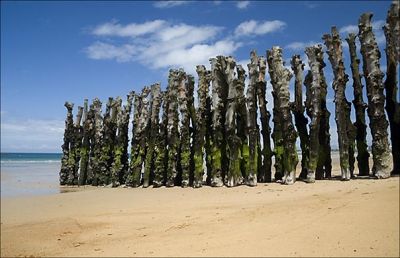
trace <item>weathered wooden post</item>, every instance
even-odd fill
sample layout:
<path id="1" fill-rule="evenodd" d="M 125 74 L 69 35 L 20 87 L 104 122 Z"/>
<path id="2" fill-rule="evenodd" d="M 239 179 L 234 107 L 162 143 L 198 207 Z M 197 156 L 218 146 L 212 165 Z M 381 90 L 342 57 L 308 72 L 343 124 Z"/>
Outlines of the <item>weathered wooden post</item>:
<path id="1" fill-rule="evenodd" d="M 319 156 L 316 173 L 316 179 L 331 178 L 332 162 L 331 156 L 330 135 L 330 123 L 329 125 L 330 117 L 330 113 L 327 108 L 326 100 L 327 96 L 327 85 L 323 69 L 326 65 L 323 60 L 323 52 L 320 56 L 319 54 L 317 59 L 320 64 L 319 68 L 321 89 L 321 101 L 320 99 L 321 107 L 321 121 L 319 133 L 319 139 L 320 145 L 319 152 Z"/>
<path id="2" fill-rule="evenodd" d="M 390 126 L 393 163 L 393 167 L 392 174 L 400 174 L 400 104 L 398 100 L 398 73 L 400 58 L 400 45 L 399 41 L 400 35 L 400 19 L 399 15 L 400 9 L 398 1 L 393 1 L 387 15 L 386 23 L 383 27 L 386 39 L 386 63 L 387 61 L 386 79 L 384 83 L 386 95 L 386 109 Z"/>
<path id="3" fill-rule="evenodd" d="M 86 99 L 84 100 L 83 121 L 83 133 L 82 146 L 80 152 L 81 158 L 80 162 L 79 185 L 85 185 L 91 182 L 92 177 L 88 175 L 89 169 L 89 159 L 90 155 L 91 141 L 93 141 L 93 127 L 94 111 L 92 106 L 88 110 L 88 100 Z"/>
<path id="4" fill-rule="evenodd" d="M 309 161 L 309 147 L 310 143 L 308 131 L 307 127 L 308 123 L 308 119 L 305 117 L 304 112 L 303 97 L 302 93 L 303 77 L 304 65 L 299 55 L 293 55 L 291 61 L 291 66 L 295 76 L 295 100 L 290 106 L 295 118 L 295 125 L 297 129 L 299 135 L 300 141 L 300 146 L 302 151 L 301 170 L 299 177 L 303 179 L 307 177 Z"/>
<path id="5" fill-rule="evenodd" d="M 62 148 L 63 154 L 61 161 L 61 167 L 59 175 L 60 175 L 60 185 L 65 185 L 68 183 L 69 171 L 69 166 L 68 168 L 69 163 L 70 147 L 72 139 L 74 128 L 73 120 L 73 116 L 72 112 L 74 104 L 69 102 L 65 102 L 64 106 L 67 108 L 67 116 L 65 122 L 65 126 L 63 142 Z"/>
<path id="6" fill-rule="evenodd" d="M 246 171 L 246 176 L 245 180 L 247 185 L 253 186 L 257 185 L 258 159 L 258 148 L 259 144 L 258 139 L 259 132 L 257 122 L 257 86 L 259 78 L 258 63 L 258 58 L 255 52 L 251 52 L 250 57 L 252 61 L 248 64 L 249 78 L 249 82 L 246 94 L 247 105 L 248 111 L 247 119 L 248 133 L 248 144 L 249 148 L 248 159 L 248 171 Z"/>
<path id="7" fill-rule="evenodd" d="M 267 59 L 269 67 L 269 72 L 274 93 L 274 109 L 276 109 L 277 119 L 279 122 L 279 128 L 282 139 L 284 141 L 281 156 L 281 166 L 283 174 L 282 183 L 285 184 L 293 184 L 296 179 L 296 175 L 295 175 L 298 158 L 296 148 L 296 143 L 297 133 L 294 128 L 290 111 L 289 102 L 289 82 L 293 75 L 291 73 L 288 69 L 284 67 L 284 63 L 282 57 L 282 49 L 279 47 L 274 47 L 270 50 L 267 50 Z"/>
<path id="8" fill-rule="evenodd" d="M 194 172 L 193 187 L 197 188 L 202 186 L 203 180 L 204 171 L 203 164 L 204 158 L 206 154 L 205 145 L 206 136 L 207 132 L 207 123 L 209 120 L 209 113 L 207 109 L 207 100 L 209 100 L 209 86 L 211 79 L 211 72 L 207 70 L 204 65 L 199 65 L 195 68 L 198 75 L 198 88 L 197 92 L 198 96 L 198 107 L 196 111 L 196 133 L 194 141 L 194 161 L 195 167 Z"/>
<path id="9" fill-rule="evenodd" d="M 82 130 L 82 126 L 80 125 L 82 117 L 83 112 L 83 108 L 79 106 L 78 109 L 78 114 L 77 112 L 75 123 L 67 125 L 70 126 L 68 134 L 69 134 L 69 146 L 67 163 L 66 167 L 68 176 L 66 183 L 68 185 L 78 185 L 78 174 L 80 158 L 80 150 L 82 142 L 82 137 L 83 133 Z M 73 104 L 66 102 L 66 106 L 69 113 L 70 111 L 72 116 L 72 112 Z"/>
<path id="10" fill-rule="evenodd" d="M 380 69 L 379 60 L 381 55 L 372 30 L 371 19 L 373 15 L 372 13 L 363 13 L 359 20 L 359 37 L 361 45 L 361 52 L 363 59 L 363 69 L 366 80 L 367 93 L 368 99 L 368 114 L 370 121 L 370 125 L 372 137 L 372 145 L 373 165 L 372 172 L 376 178 L 389 178 L 392 169 L 391 160 L 391 154 L 389 146 L 387 129 L 388 123 L 385 116 L 384 107 L 385 98 L 383 92 L 384 86 L 382 81 L 384 74 Z"/>
<path id="11" fill-rule="evenodd" d="M 160 82 L 155 84 L 151 85 L 151 95 L 150 114 L 150 118 L 149 137 L 147 140 L 147 146 L 148 144 L 147 151 L 145 161 L 145 168 L 143 178 L 143 187 L 147 187 L 152 183 L 154 176 L 153 172 L 155 168 L 155 162 L 153 162 L 155 155 L 155 147 L 157 139 L 159 132 L 159 116 L 161 101 L 161 91 Z"/>
<path id="12" fill-rule="evenodd" d="M 355 109 L 356 121 L 354 124 L 356 128 L 357 159 L 359 172 L 360 176 L 369 176 L 369 156 L 368 147 L 366 139 L 367 132 L 366 129 L 367 127 L 365 119 L 365 112 L 367 105 L 363 99 L 363 86 L 361 82 L 361 76 L 359 70 L 359 65 L 360 61 L 357 57 L 355 40 L 357 36 L 353 33 L 350 33 L 346 39 L 348 44 L 349 48 L 351 63 L 352 76 L 353 80 L 353 89 L 354 97 L 353 104 Z"/>
<path id="13" fill-rule="evenodd" d="M 309 62 L 310 70 L 307 75 L 304 83 L 307 89 L 307 97 L 306 102 L 307 112 L 311 119 L 310 128 L 310 156 L 307 176 L 303 181 L 310 183 L 315 183 L 315 176 L 319 158 L 318 159 L 319 154 L 320 144 L 319 137 L 322 112 L 321 107 L 321 81 L 320 66 L 322 65 L 319 59 L 322 59 L 322 49 L 321 45 L 316 45 L 318 46 L 306 47 L 305 52 L 307 55 Z"/>
<path id="14" fill-rule="evenodd" d="M 178 128 L 179 124 L 178 101 L 178 87 L 180 83 L 184 80 L 184 74 L 183 70 L 177 70 L 171 69 L 169 73 L 168 86 L 167 99 L 168 97 L 168 107 L 167 114 L 168 119 L 167 122 L 167 139 L 168 149 L 167 156 L 166 179 L 166 186 L 170 187 L 174 186 L 177 174 L 177 165 L 178 159 L 177 159 L 179 148 L 179 133 Z"/>
<path id="15" fill-rule="evenodd" d="M 181 186 L 185 187 L 189 186 L 190 164 L 190 158 L 191 154 L 190 149 L 190 124 L 191 120 L 188 99 L 188 89 L 189 85 L 194 84 L 193 78 L 192 76 L 188 76 L 184 73 L 182 73 L 182 77 L 180 79 L 177 90 L 178 94 L 178 107 L 180 114 L 180 121 L 179 125 L 180 137 L 179 144 L 180 142 L 179 151 L 179 157 L 182 174 Z"/>
<path id="16" fill-rule="evenodd" d="M 159 133 L 154 140 L 156 140 L 155 145 L 154 151 L 155 159 L 154 166 L 155 166 L 154 170 L 153 187 L 159 187 L 165 184 L 166 172 L 166 164 L 167 142 L 167 119 L 168 101 L 167 96 L 168 88 L 166 92 L 160 92 L 160 107 L 162 103 L 162 111 L 163 111 L 161 124 L 159 122 Z"/>
<path id="17" fill-rule="evenodd" d="M 119 105 L 117 105 L 118 110 L 117 125 L 117 132 L 114 149 L 113 160 L 111 171 L 111 183 L 113 187 L 115 187 L 125 183 L 126 175 L 129 167 L 128 160 L 128 151 L 127 153 L 129 143 L 128 132 L 130 113 L 131 113 L 132 101 L 134 92 L 127 95 L 127 102 L 122 111 Z"/>
<path id="18" fill-rule="evenodd" d="M 131 147 L 131 151 L 130 155 L 131 155 L 129 167 L 129 171 L 125 182 L 126 186 L 137 187 L 140 185 L 141 175 L 141 171 L 144 153 L 144 151 L 141 147 L 142 140 L 142 136 L 140 128 L 140 121 L 142 106 L 142 96 L 146 94 L 147 86 L 142 91 L 141 95 L 134 94 L 134 112 L 132 124 L 132 134 Z"/>
<path id="19" fill-rule="evenodd" d="M 349 156 L 354 154 L 353 148 L 354 144 L 355 129 L 350 119 L 351 103 L 347 101 L 345 94 L 346 84 L 348 80 L 348 76 L 345 72 L 345 69 L 343 61 L 343 54 L 341 43 L 341 39 L 337 30 L 336 27 L 332 27 L 331 34 L 326 34 L 323 36 L 334 75 L 334 80 L 332 86 L 335 92 L 335 121 L 336 119 L 339 147 L 340 156 L 341 176 L 342 180 L 350 180 L 352 172 L 351 173 L 350 163 L 351 157 Z"/>
<path id="20" fill-rule="evenodd" d="M 237 126 L 236 120 L 237 114 L 237 86 L 238 80 L 235 76 L 234 70 L 236 66 L 236 62 L 231 56 L 225 58 L 225 64 L 226 62 L 225 72 L 227 83 L 229 88 L 228 91 L 227 104 L 225 122 L 227 145 L 227 154 L 229 161 L 229 168 L 226 172 L 225 180 L 225 184 L 230 187 L 232 187 L 241 184 L 243 181 L 241 170 L 241 156 L 240 152 L 242 143 L 236 132 Z"/>
<path id="21" fill-rule="evenodd" d="M 189 161 L 189 171 L 188 169 L 189 175 L 188 174 L 189 185 L 193 186 L 194 178 L 194 169 L 195 165 L 194 160 L 194 148 L 197 131 L 196 110 L 194 104 L 194 93 L 195 83 L 194 78 L 193 76 L 188 74 L 186 77 L 187 100 L 187 105 L 188 113 L 190 121 L 189 128 L 189 150 L 190 154 Z"/>
<path id="22" fill-rule="evenodd" d="M 211 186 L 218 187 L 223 186 L 223 175 L 226 171 L 223 171 L 224 166 L 223 165 L 225 153 L 225 124 L 226 102 L 228 87 L 224 79 L 224 73 L 225 61 L 222 56 L 217 56 L 217 58 L 210 58 L 211 65 L 212 83 L 212 115 L 211 152 L 212 150 L 211 159 L 212 165 L 210 179 Z"/>
<path id="23" fill-rule="evenodd" d="M 94 113 L 94 143 L 93 148 L 90 149 L 92 153 L 89 161 L 91 174 L 93 175 L 92 182 L 93 187 L 98 185 L 100 169 L 100 160 L 102 152 L 103 124 L 103 119 L 101 110 L 102 106 L 102 102 L 97 98 L 96 97 L 93 101 Z"/>
<path id="24" fill-rule="evenodd" d="M 267 109 L 266 92 L 266 82 L 265 78 L 266 74 L 266 58 L 262 56 L 257 57 L 258 61 L 258 75 L 256 87 L 258 103 L 259 104 L 261 125 L 261 133 L 263 141 L 263 147 L 261 152 L 262 156 L 262 164 L 259 175 L 257 177 L 258 182 L 271 182 L 272 178 L 272 173 L 271 169 L 272 163 L 272 158 L 273 154 L 271 148 L 271 129 L 269 125 L 270 117 L 271 117 L 270 113 Z M 256 52 L 253 49 L 251 56 L 257 56 Z M 261 159 L 261 157 L 258 158 Z"/>

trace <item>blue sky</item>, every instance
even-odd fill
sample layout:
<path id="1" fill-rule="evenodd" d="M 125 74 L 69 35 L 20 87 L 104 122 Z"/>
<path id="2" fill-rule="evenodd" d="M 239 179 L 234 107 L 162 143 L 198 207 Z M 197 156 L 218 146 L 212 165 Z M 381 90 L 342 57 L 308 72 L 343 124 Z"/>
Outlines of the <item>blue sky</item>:
<path id="1" fill-rule="evenodd" d="M 1 152 L 60 152 L 62 141 L 66 111 L 63 105 L 66 100 L 74 102 L 76 106 L 82 104 L 84 98 L 92 99 L 98 97 L 103 100 L 111 96 L 124 96 L 131 90 L 139 91 L 143 86 L 159 81 L 164 89 L 167 81 L 168 68 L 181 67 L 192 74 L 197 64 L 208 65 L 208 59 L 218 54 L 233 55 L 240 64 L 247 66 L 250 50 L 255 49 L 259 55 L 265 55 L 266 50 L 276 45 L 282 46 L 285 60 L 298 53 L 304 58 L 304 47 L 321 41 L 322 34 L 330 32 L 331 26 L 336 25 L 341 31 L 343 40 L 349 31 L 358 31 L 357 25 L 360 14 L 367 11 L 374 13 L 373 22 L 382 55 L 382 69 L 385 70 L 384 36 L 381 29 L 390 1 L 338 1 L 334 2 L 298 1 L 246 1 L 156 2 L 138 1 L 130 2 L 94 1 L 82 2 L 40 1 L 22 2 L 1 1 Z M 328 100 L 331 113 L 332 145 L 337 146 L 336 126 L 334 120 L 333 93 L 331 89 L 332 74 L 329 61 L 325 55 L 327 65 L 325 72 L 329 86 Z M 351 76 L 348 64 L 348 50 L 345 43 L 344 48 L 347 73 Z M 353 97 L 351 79 L 348 84 L 347 98 L 351 101 Z M 273 107 L 270 100 L 269 108 Z M 269 93 L 267 99 L 272 99 Z"/>

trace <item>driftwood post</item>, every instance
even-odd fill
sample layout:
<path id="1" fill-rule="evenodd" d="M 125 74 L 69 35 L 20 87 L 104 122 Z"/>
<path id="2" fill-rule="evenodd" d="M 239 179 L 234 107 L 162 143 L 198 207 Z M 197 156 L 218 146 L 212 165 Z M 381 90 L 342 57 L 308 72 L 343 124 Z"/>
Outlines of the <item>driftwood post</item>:
<path id="1" fill-rule="evenodd" d="M 304 65 L 301 60 L 299 55 L 293 55 L 291 61 L 291 66 L 295 76 L 295 101 L 291 104 L 291 108 L 295 118 L 295 123 L 299 136 L 300 140 L 300 144 L 302 152 L 301 169 L 300 178 L 304 179 L 307 177 L 309 161 L 309 136 L 307 127 L 308 121 L 304 114 L 303 97 L 302 93 L 303 75 Z"/>
<path id="2" fill-rule="evenodd" d="M 368 147 L 366 139 L 367 133 L 366 129 L 367 127 L 365 119 L 365 112 L 367 105 L 363 99 L 363 86 L 361 80 L 361 76 L 359 70 L 359 65 L 360 61 L 357 57 L 355 40 L 357 36 L 353 33 L 350 33 L 346 39 L 349 46 L 353 84 L 353 89 L 354 97 L 353 104 L 355 109 L 356 121 L 354 124 L 356 128 L 357 156 L 358 167 L 360 176 L 369 176 L 369 156 Z"/>
<path id="3" fill-rule="evenodd" d="M 246 172 L 246 176 L 245 180 L 247 185 L 256 186 L 257 184 L 258 165 L 259 129 L 257 123 L 257 86 L 259 78 L 258 63 L 258 58 L 255 52 L 251 52 L 250 57 L 251 59 L 248 65 L 249 77 L 249 82 L 246 94 L 247 105 L 248 111 L 247 117 L 248 137 L 248 144 L 249 148 L 248 157 L 248 164 Z"/>
<path id="4" fill-rule="evenodd" d="M 226 64 L 225 71 L 227 82 L 229 88 L 228 91 L 225 126 L 226 130 L 227 138 L 227 154 L 229 161 L 229 168 L 227 171 L 225 178 L 225 184 L 230 187 L 238 185 L 243 182 L 243 178 L 241 172 L 241 149 L 242 142 L 236 131 L 237 127 L 237 111 L 238 107 L 237 98 L 237 88 L 238 80 L 235 76 L 234 70 L 236 66 L 235 60 L 231 57 L 226 57 L 225 60 Z"/>
<path id="5" fill-rule="evenodd" d="M 63 154 L 61 161 L 61 167 L 59 175 L 60 175 L 60 185 L 66 185 L 68 181 L 69 172 L 68 163 L 70 151 L 70 146 L 72 139 L 74 127 L 73 122 L 73 116 L 72 112 L 74 104 L 69 102 L 65 102 L 64 106 L 67 108 L 67 116 L 65 122 L 65 126 L 63 142 L 62 148 Z"/>
<path id="6" fill-rule="evenodd" d="M 209 100 L 209 86 L 211 79 L 211 74 L 203 65 L 199 65 L 195 68 L 199 78 L 198 83 L 198 107 L 196 111 L 196 133 L 194 141 L 194 172 L 193 187 L 197 188 L 202 186 L 203 181 L 204 169 L 203 163 L 206 152 L 205 147 L 205 143 L 207 131 L 207 125 L 209 113 L 207 111 L 207 100 Z"/>
<path id="7" fill-rule="evenodd" d="M 320 60 L 318 59 L 322 59 L 322 48 L 319 44 L 318 46 L 306 47 L 305 52 L 307 55 L 309 62 L 310 70 L 307 75 L 304 83 L 307 89 L 307 97 L 306 102 L 307 112 L 311 119 L 310 128 L 310 154 L 308 170 L 307 176 L 304 180 L 309 183 L 315 182 L 315 176 L 319 158 L 320 147 L 320 143 L 319 138 L 321 128 L 320 128 L 322 112 L 321 107 L 321 78 L 320 69 L 322 69 Z"/>
<path id="8" fill-rule="evenodd" d="M 145 161 L 145 165 L 143 179 L 143 187 L 148 187 L 152 182 L 155 176 L 153 172 L 151 172 L 155 170 L 155 162 L 153 162 L 155 155 L 155 150 L 158 136 L 159 132 L 159 114 L 161 102 L 161 92 L 160 83 L 155 84 L 151 85 L 151 92 L 150 117 L 150 125 L 148 129 L 150 132 L 148 133 L 149 137 L 147 140 L 147 146 L 148 144 L 147 151 Z"/>
<path id="9" fill-rule="evenodd" d="M 273 154 L 271 148 L 271 129 L 269 125 L 270 117 L 271 117 L 270 113 L 267 109 L 266 92 L 266 82 L 265 78 L 266 74 L 266 58 L 262 56 L 258 56 L 258 68 L 257 91 L 257 95 L 258 103 L 260 111 L 261 129 L 261 133 L 263 141 L 262 156 L 262 163 L 260 173 L 257 177 L 259 182 L 271 182 L 272 178 L 272 173 L 271 169 L 272 163 L 272 158 Z M 253 49 L 251 55 L 257 56 L 256 52 Z M 258 158 L 261 159 L 261 157 Z"/>
<path id="10" fill-rule="evenodd" d="M 181 178 L 182 176 L 181 186 L 185 187 L 189 186 L 190 164 L 190 158 L 191 154 L 190 149 L 190 124 L 191 120 L 188 100 L 188 90 L 189 84 L 194 83 L 193 77 L 187 75 L 183 73 L 178 85 L 178 106 L 180 114 L 179 133 L 180 135 L 179 158 L 181 170 Z"/>
<path id="11" fill-rule="evenodd" d="M 224 80 L 224 61 L 222 56 L 218 56 L 217 58 L 210 58 L 211 65 L 212 83 L 212 131 L 211 135 L 212 139 L 210 145 L 211 143 L 211 163 L 212 165 L 210 179 L 211 186 L 218 187 L 223 186 L 223 175 L 224 173 L 222 164 L 224 160 L 225 150 L 224 136 L 225 132 L 225 122 L 226 106 L 227 90 L 227 86 Z"/>
<path id="12" fill-rule="evenodd" d="M 342 180 L 350 180 L 352 172 L 350 166 L 351 155 L 354 153 L 353 148 L 354 139 L 353 137 L 355 129 L 350 119 L 351 103 L 347 101 L 345 94 L 346 84 L 348 80 L 348 76 L 345 72 L 342 53 L 341 39 L 337 30 L 336 27 L 332 27 L 331 35 L 326 33 L 323 37 L 334 75 L 334 80 L 332 86 L 335 92 L 335 121 L 336 119 L 339 147 L 340 156 L 341 176 Z"/>
<path id="13" fill-rule="evenodd" d="M 361 45 L 361 52 L 363 59 L 363 69 L 366 80 L 367 93 L 368 99 L 368 114 L 370 121 L 370 126 L 372 137 L 372 145 L 373 165 L 372 172 L 376 178 L 389 178 L 392 169 L 390 156 L 391 154 L 389 146 L 387 129 L 388 127 L 388 122 L 385 117 L 384 106 L 385 98 L 383 93 L 384 87 L 382 80 L 384 76 L 383 72 L 380 69 L 379 60 L 381 55 L 376 42 L 375 37 L 372 31 L 371 19 L 373 15 L 372 13 L 363 13 L 359 20 L 359 37 Z"/>
<path id="14" fill-rule="evenodd" d="M 166 130 L 167 124 L 167 118 L 168 102 L 166 96 L 167 92 L 160 92 L 160 106 L 162 105 L 163 114 L 161 123 L 159 123 L 159 134 L 155 138 L 155 143 L 154 154 L 155 158 L 154 165 L 154 170 L 153 187 L 159 187 L 165 184 L 165 176 L 167 143 L 166 138 L 167 134 Z"/>
<path id="15" fill-rule="evenodd" d="M 168 86 L 167 99 L 168 97 L 168 110 L 163 112 L 167 112 L 167 140 L 168 148 L 167 155 L 166 178 L 166 186 L 170 187 L 174 186 L 177 174 L 177 165 L 178 160 L 177 157 L 179 149 L 179 133 L 178 128 L 179 124 L 178 101 L 178 87 L 180 83 L 184 78 L 184 72 L 181 70 L 175 70 L 171 69 L 169 73 Z"/>
<path id="16" fill-rule="evenodd" d="M 329 125 L 330 117 L 330 112 L 328 111 L 326 102 L 327 96 L 327 85 L 323 70 L 326 65 L 323 60 L 323 53 L 320 54 L 317 59 L 320 64 L 319 69 L 321 89 L 321 101 L 320 99 L 321 107 L 321 122 L 319 134 L 319 139 L 320 143 L 318 163 L 316 173 L 316 179 L 330 178 L 331 176 L 332 162 L 331 157 L 330 134 L 330 123 Z"/>
<path id="17" fill-rule="evenodd" d="M 100 163 L 100 159 L 102 151 L 101 149 L 102 147 L 102 141 L 103 135 L 102 137 L 103 125 L 103 119 L 101 111 L 102 106 L 102 102 L 97 98 L 96 97 L 93 101 L 94 113 L 94 145 L 92 149 L 92 155 L 91 153 L 89 164 L 90 162 L 90 170 L 93 176 L 92 181 L 92 185 L 97 187 L 99 179 Z"/>
<path id="18" fill-rule="evenodd" d="M 386 38 L 386 58 L 387 64 L 386 79 L 384 84 L 386 95 L 386 109 L 390 125 L 391 139 L 392 146 L 393 166 L 392 174 L 400 174 L 400 104 L 398 101 L 398 73 L 400 58 L 400 45 L 399 41 L 400 35 L 400 19 L 399 15 L 400 9 L 398 1 L 393 1 L 388 12 L 385 26 L 383 27 Z"/>
<path id="19" fill-rule="evenodd" d="M 272 49 L 267 51 L 267 59 L 269 67 L 269 73 L 271 78 L 271 82 L 277 102 L 274 102 L 274 106 L 277 110 L 278 120 L 282 138 L 284 142 L 282 150 L 282 171 L 283 173 L 282 184 L 293 184 L 296 179 L 296 175 L 295 175 L 298 158 L 296 148 L 296 143 L 297 133 L 294 128 L 292 121 L 292 116 L 290 112 L 289 101 L 289 82 L 293 75 L 291 73 L 288 69 L 284 67 L 284 63 L 282 57 L 282 49 L 278 47 L 273 47 Z"/>
<path id="20" fill-rule="evenodd" d="M 134 91 L 127 95 L 127 102 L 122 111 L 120 108 L 120 104 L 117 105 L 118 110 L 117 119 L 117 132 L 115 142 L 112 167 L 111 172 L 111 183 L 113 187 L 119 186 L 125 182 L 128 169 L 129 166 L 128 161 L 128 132 L 130 114 L 131 112 L 132 100 Z"/>
<path id="21" fill-rule="evenodd" d="M 90 148 L 91 134 L 92 130 L 91 126 L 93 117 L 93 114 L 92 109 L 88 110 L 88 99 L 85 99 L 84 101 L 83 116 L 82 121 L 83 119 L 83 125 L 82 132 L 83 136 L 82 141 L 82 145 L 80 151 L 80 157 L 81 155 L 80 164 L 80 170 L 79 177 L 78 181 L 79 185 L 85 185 L 87 181 L 88 177 L 88 170 L 89 162 Z"/>

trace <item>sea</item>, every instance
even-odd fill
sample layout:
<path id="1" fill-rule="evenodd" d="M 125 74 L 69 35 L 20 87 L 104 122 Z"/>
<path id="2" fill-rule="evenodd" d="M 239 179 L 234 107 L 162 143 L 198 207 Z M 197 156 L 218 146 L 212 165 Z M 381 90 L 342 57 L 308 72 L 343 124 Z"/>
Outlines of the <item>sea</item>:
<path id="1" fill-rule="evenodd" d="M 55 194 L 60 192 L 59 181 L 59 172 L 61 164 L 61 153 L 1 153 L 1 197 L 12 197 L 38 195 L 42 195 Z"/>

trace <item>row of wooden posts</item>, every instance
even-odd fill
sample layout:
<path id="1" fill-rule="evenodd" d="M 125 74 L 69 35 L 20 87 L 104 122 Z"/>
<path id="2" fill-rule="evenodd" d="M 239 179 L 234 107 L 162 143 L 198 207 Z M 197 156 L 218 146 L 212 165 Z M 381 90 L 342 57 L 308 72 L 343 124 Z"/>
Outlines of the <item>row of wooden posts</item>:
<path id="1" fill-rule="evenodd" d="M 128 94 L 126 104 L 122 105 L 122 98 L 109 98 L 104 115 L 102 113 L 102 102 L 96 97 L 89 107 L 86 99 L 73 121 L 73 103 L 65 102 L 67 110 L 60 181 L 61 185 L 90 185 L 133 186 L 187 186 L 200 187 L 205 184 L 213 186 L 234 186 L 242 184 L 254 186 L 259 182 L 280 181 L 285 184 L 295 183 L 298 158 L 295 141 L 300 137 L 301 157 L 301 172 L 298 178 L 311 183 L 317 179 L 330 178 L 332 169 L 329 124 L 330 113 L 326 104 L 327 86 L 324 74 L 323 48 L 320 44 L 305 48 L 310 68 L 303 80 L 304 64 L 298 55 L 294 55 L 291 60 L 292 73 L 284 64 L 281 47 L 272 47 L 266 54 L 266 58 L 251 51 L 248 67 L 249 82 L 245 93 L 246 72 L 232 57 L 219 56 L 210 59 L 211 71 L 201 65 L 197 65 L 198 82 L 197 86 L 198 106 L 194 105 L 195 78 L 181 70 L 170 69 L 167 89 L 162 91 L 159 83 L 146 87 L 139 93 L 132 92 Z M 358 37 L 361 48 L 363 76 L 360 72 L 356 46 L 356 34 L 350 33 L 346 39 L 350 53 L 354 98 L 353 103 L 356 121 L 352 122 L 350 117 L 351 103 L 346 99 L 345 90 L 348 79 L 343 61 L 342 42 L 336 27 L 322 37 L 324 41 L 334 75 L 335 109 L 340 157 L 341 179 L 348 180 L 355 175 L 355 149 L 357 154 L 358 175 L 385 178 L 400 172 L 400 106 L 397 99 L 398 81 L 398 66 L 400 58 L 399 41 L 399 1 L 394 1 L 389 9 L 386 22 L 383 28 L 386 38 L 386 52 L 387 68 L 385 82 L 379 63 L 381 55 L 371 26 L 372 13 L 365 13 L 360 16 Z M 272 132 L 270 127 L 271 113 L 267 110 L 266 91 L 266 78 L 267 65 L 271 84 L 273 88 Z M 369 127 L 372 137 L 372 170 L 369 166 L 369 153 L 366 139 L 367 129 L 365 114 L 366 109 L 369 117 Z M 294 102 L 290 102 L 289 83 L 294 74 L 295 79 Z M 132 137 L 129 154 L 129 123 L 133 108 Z M 362 76 L 365 80 L 368 104 L 364 104 Z M 306 99 L 303 104 L 303 84 L 306 90 Z M 388 137 L 389 123 L 391 135 L 391 149 Z M 272 160 L 273 156 L 275 172 L 272 177 Z M 272 137 L 274 149 L 270 149 Z M 258 125 L 258 114 L 262 123 Z"/>

